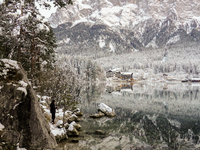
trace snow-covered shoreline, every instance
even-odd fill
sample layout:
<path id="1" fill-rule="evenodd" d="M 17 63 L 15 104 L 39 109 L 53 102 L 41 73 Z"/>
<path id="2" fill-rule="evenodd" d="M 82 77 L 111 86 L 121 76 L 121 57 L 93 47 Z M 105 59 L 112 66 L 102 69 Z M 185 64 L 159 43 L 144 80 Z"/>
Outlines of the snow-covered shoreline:
<path id="1" fill-rule="evenodd" d="M 49 101 L 50 97 L 46 96 L 42 96 L 38 95 L 37 96 L 40 101 L 40 105 L 41 107 L 44 111 L 44 115 L 45 117 L 49 123 L 50 129 L 52 134 L 55 136 L 56 140 L 58 143 L 62 141 L 63 140 L 67 140 L 68 138 L 68 136 L 77 136 L 79 135 L 78 131 L 82 128 L 81 127 L 78 123 L 75 123 L 79 121 L 79 120 L 78 116 L 82 116 L 82 113 L 79 108 L 74 109 L 76 110 L 71 111 L 69 110 L 63 111 L 63 108 L 58 108 L 56 111 L 56 113 L 55 124 L 52 124 L 51 121 L 51 115 L 49 106 L 47 101 Z M 63 122 L 63 118 L 65 118 L 65 122 Z"/>

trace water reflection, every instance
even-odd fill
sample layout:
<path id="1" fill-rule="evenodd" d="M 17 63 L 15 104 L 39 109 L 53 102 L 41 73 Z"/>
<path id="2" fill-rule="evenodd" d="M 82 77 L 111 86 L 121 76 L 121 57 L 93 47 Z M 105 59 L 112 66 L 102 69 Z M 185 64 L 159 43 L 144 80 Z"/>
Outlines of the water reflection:
<path id="1" fill-rule="evenodd" d="M 98 85 L 94 84 L 83 87 L 79 101 L 81 103 L 79 106 L 85 115 L 80 123 L 83 129 L 82 133 L 84 137 L 80 139 L 79 143 L 72 145 L 75 147 L 79 147 L 79 149 L 200 149 L 199 141 L 200 123 L 200 97 L 199 99 L 200 91 L 200 86 L 193 84 L 181 84 L 152 83 L 150 84 L 114 84 L 110 85 L 102 84 Z M 89 118 L 89 115 L 94 114 L 97 110 L 97 105 L 102 102 L 106 104 L 114 109 L 117 115 L 115 118 L 109 118 L 105 117 L 100 119 L 93 119 Z M 106 134 L 100 136 L 93 133 L 97 130 L 101 130 L 106 132 Z"/>

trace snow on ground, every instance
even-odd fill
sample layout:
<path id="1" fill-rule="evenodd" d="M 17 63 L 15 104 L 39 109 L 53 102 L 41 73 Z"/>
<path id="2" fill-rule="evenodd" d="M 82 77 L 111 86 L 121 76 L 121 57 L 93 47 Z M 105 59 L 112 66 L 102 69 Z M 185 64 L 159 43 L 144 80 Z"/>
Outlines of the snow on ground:
<path id="1" fill-rule="evenodd" d="M 50 123 L 49 122 L 50 128 L 51 131 L 54 136 L 61 135 L 65 134 L 66 132 L 65 128 L 57 128 L 56 125 L 54 125 Z"/>
<path id="2" fill-rule="evenodd" d="M 0 122 L 0 131 L 1 131 L 5 128 L 4 125 L 3 126 Z"/>
<path id="3" fill-rule="evenodd" d="M 57 127 L 63 124 L 63 121 L 62 120 L 58 120 L 56 123 L 56 124 L 49 123 L 50 127 L 50 129 L 53 135 L 55 136 L 59 135 L 63 135 L 67 133 L 65 132 L 67 132 L 65 128 L 59 128 Z M 43 100 L 40 101 L 40 104 L 44 111 L 44 113 L 48 113 L 46 114 L 51 115 L 50 110 L 50 108 L 46 106 L 46 103 L 47 105 L 46 100 L 49 99 L 51 98 L 47 96 L 42 96 L 42 97 L 39 95 L 37 95 L 38 98 L 42 98 Z M 64 114 L 63 109 L 59 108 L 61 109 L 57 109 L 56 112 L 56 117 L 60 117 L 62 118 Z M 72 115 L 69 117 L 75 117 L 73 116 L 78 117 L 74 114 L 72 114 L 72 111 L 66 110 L 65 113 L 66 114 Z M 72 126 L 76 124 L 74 123 L 72 123 L 68 126 L 72 125 Z M 78 111 L 81 111 L 79 110 L 81 109 L 77 108 Z"/>

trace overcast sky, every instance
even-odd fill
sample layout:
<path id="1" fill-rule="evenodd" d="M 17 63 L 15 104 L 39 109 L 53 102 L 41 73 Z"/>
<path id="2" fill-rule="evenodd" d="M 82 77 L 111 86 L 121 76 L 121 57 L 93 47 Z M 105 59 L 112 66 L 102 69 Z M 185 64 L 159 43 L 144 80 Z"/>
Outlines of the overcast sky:
<path id="1" fill-rule="evenodd" d="M 57 7 L 54 7 L 53 2 L 49 2 L 47 3 L 51 5 L 51 9 L 50 10 L 48 9 L 43 8 L 45 7 L 40 7 L 38 3 L 36 3 L 36 5 L 38 8 L 42 16 L 45 16 L 46 20 L 50 17 L 51 14 L 56 12 Z M 2 0 L 0 0 L 0 1 L 1 1 Z"/>

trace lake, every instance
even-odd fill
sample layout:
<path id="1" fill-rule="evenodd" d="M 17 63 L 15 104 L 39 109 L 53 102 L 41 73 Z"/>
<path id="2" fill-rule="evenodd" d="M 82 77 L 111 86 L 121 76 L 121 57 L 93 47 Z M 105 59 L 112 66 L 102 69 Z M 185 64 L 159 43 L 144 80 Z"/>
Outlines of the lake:
<path id="1" fill-rule="evenodd" d="M 122 149 L 126 150 L 133 149 L 186 149 L 184 150 L 193 149 L 200 149 L 199 139 L 200 131 L 200 85 L 197 83 L 143 83 L 134 84 L 106 83 L 102 83 L 100 84 L 89 84 L 82 87 L 78 101 L 79 102 L 78 106 L 84 114 L 80 122 L 82 129 L 81 135 L 77 138 L 72 138 L 80 141 L 77 143 L 72 143 L 70 138 L 67 143 L 65 142 L 60 143 L 60 147 L 63 149 L 80 149 L 103 150 Z M 96 113 L 98 108 L 98 103 L 104 103 L 114 109 L 116 113 L 116 117 L 112 118 L 105 117 L 98 119 L 93 119 L 88 116 Z M 93 132 L 97 130 L 101 130 L 106 134 L 97 135 Z"/>

